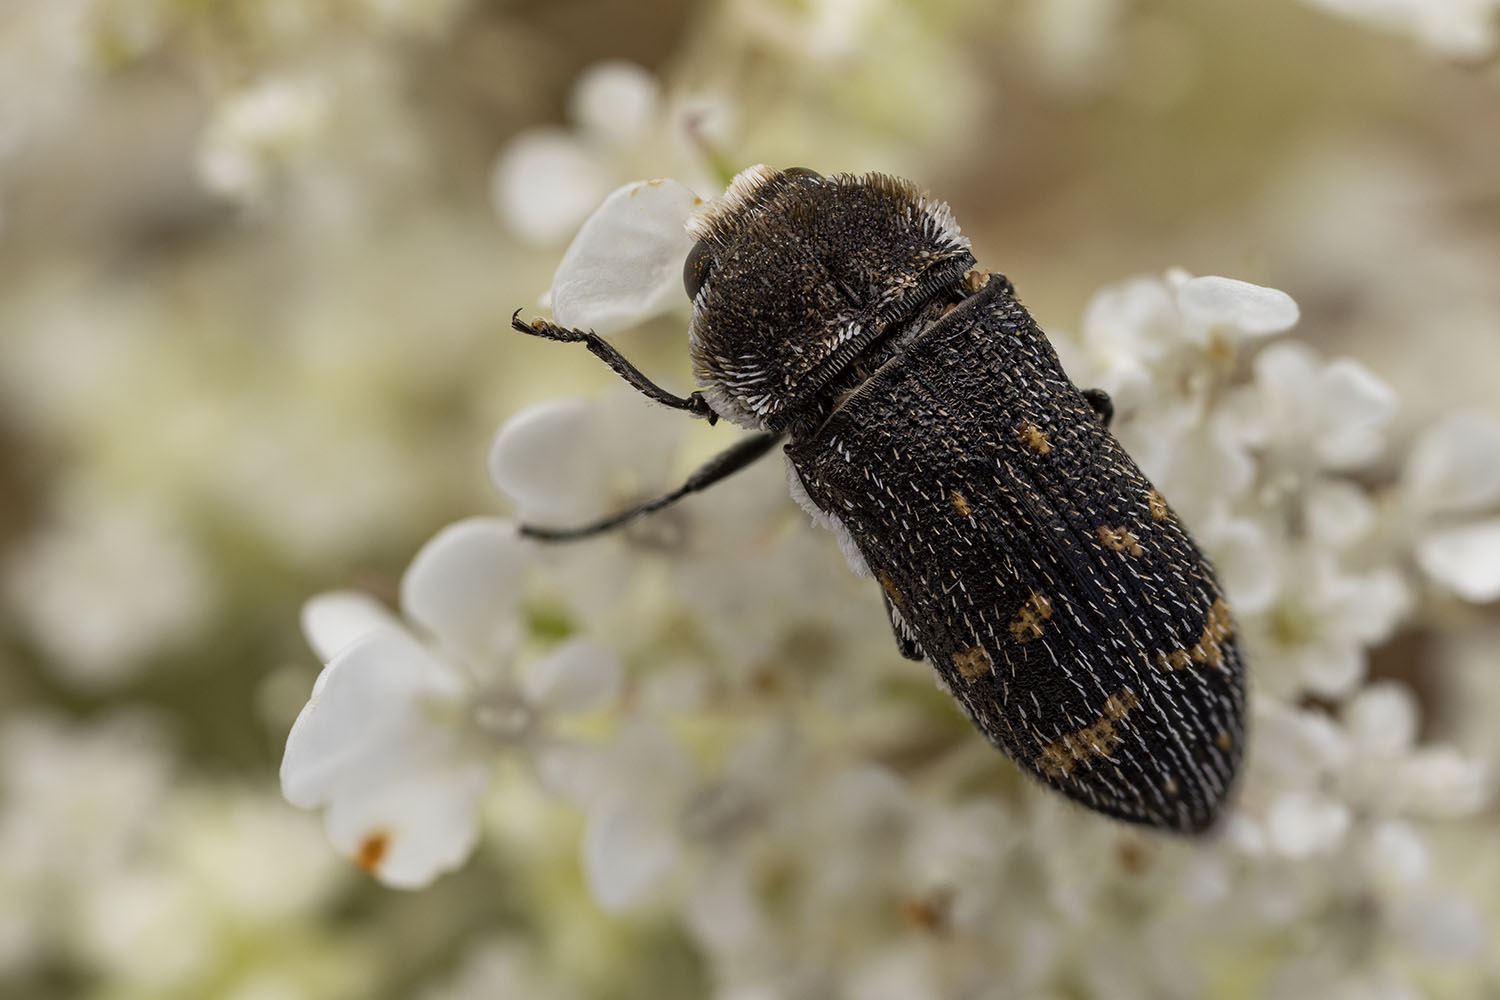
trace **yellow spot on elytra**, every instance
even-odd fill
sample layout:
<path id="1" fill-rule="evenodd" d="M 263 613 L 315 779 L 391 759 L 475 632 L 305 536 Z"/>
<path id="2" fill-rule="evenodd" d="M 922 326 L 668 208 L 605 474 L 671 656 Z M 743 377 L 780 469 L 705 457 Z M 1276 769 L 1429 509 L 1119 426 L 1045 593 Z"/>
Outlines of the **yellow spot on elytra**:
<path id="1" fill-rule="evenodd" d="M 966 287 L 972 292 L 980 290 L 988 283 L 991 273 L 988 268 L 974 268 L 965 273 L 964 278 Z"/>
<path id="2" fill-rule="evenodd" d="M 971 681 L 989 672 L 991 664 L 987 654 L 980 646 L 966 648 L 953 657 L 953 664 L 963 678 Z"/>
<path id="3" fill-rule="evenodd" d="M 1133 556 L 1139 556 L 1143 553 L 1143 549 L 1135 535 L 1128 528 L 1112 528 L 1102 525 L 1097 528 L 1097 537 L 1101 543 L 1112 550 L 1126 552 Z"/>
<path id="4" fill-rule="evenodd" d="M 877 573 L 877 578 L 887 597 L 898 610 L 904 611 L 905 607 L 904 598 L 895 585 L 894 581 L 885 570 L 881 569 Z"/>
<path id="5" fill-rule="evenodd" d="M 1123 741 L 1117 726 L 1139 703 L 1138 697 L 1128 688 L 1121 688 L 1106 701 L 1101 716 L 1092 724 L 1062 736 L 1042 746 L 1035 763 L 1044 774 L 1056 778 L 1066 775 L 1079 765 L 1097 758 L 1107 758 Z"/>
<path id="6" fill-rule="evenodd" d="M 360 843 L 353 857 L 355 864 L 368 873 L 374 873 L 387 853 L 389 842 L 389 834 L 383 830 L 379 830 L 367 835 Z"/>
<path id="7" fill-rule="evenodd" d="M 1012 619 L 1009 626 L 1013 638 L 1022 643 L 1041 637 L 1043 633 L 1042 622 L 1052 617 L 1053 609 L 1050 600 L 1038 591 L 1032 590 L 1026 602 L 1020 608 Z"/>
<path id="8" fill-rule="evenodd" d="M 1177 779 L 1168 777 L 1163 784 L 1163 789 L 1168 796 L 1176 797 L 1180 792 L 1180 785 Z"/>
<path id="9" fill-rule="evenodd" d="M 1166 521 L 1169 516 L 1169 511 L 1164 498 L 1160 492 L 1154 489 L 1147 494 L 1147 501 L 1150 514 L 1153 519 L 1159 521 Z"/>
<path id="10" fill-rule="evenodd" d="M 1020 433 L 1021 439 L 1026 445 L 1039 454 L 1044 455 L 1048 454 L 1052 448 L 1049 437 L 1035 424 L 1029 422 L 1021 426 Z"/>
<path id="11" fill-rule="evenodd" d="M 1223 751 L 1230 751 L 1232 744 L 1232 735 L 1226 730 L 1220 729 L 1216 735 L 1214 741 L 1216 746 Z"/>
<path id="12" fill-rule="evenodd" d="M 1222 597 L 1216 599 L 1205 618 L 1203 629 L 1197 642 L 1192 647 L 1176 649 L 1158 654 L 1156 662 L 1157 668 L 1163 671 L 1181 670 L 1196 665 L 1222 669 L 1224 665 L 1223 644 L 1233 635 L 1233 626 L 1227 603 Z"/>
<path id="13" fill-rule="evenodd" d="M 949 496 L 950 502 L 954 508 L 962 517 L 966 517 L 970 516 L 972 508 L 963 494 L 956 489 L 951 491 Z"/>

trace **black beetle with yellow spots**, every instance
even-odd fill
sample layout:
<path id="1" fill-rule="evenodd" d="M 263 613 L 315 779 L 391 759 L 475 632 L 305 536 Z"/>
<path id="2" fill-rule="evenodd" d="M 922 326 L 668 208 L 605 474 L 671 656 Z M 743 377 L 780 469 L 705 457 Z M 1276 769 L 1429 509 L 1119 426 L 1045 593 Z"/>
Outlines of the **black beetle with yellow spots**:
<path id="1" fill-rule="evenodd" d="M 631 384 L 657 401 L 714 421 L 720 416 L 755 431 L 700 469 L 674 492 L 596 523 L 566 530 L 523 528 L 538 539 L 582 538 L 623 524 L 727 477 L 783 442 L 793 493 L 816 520 L 837 534 L 855 573 L 876 579 L 903 655 L 926 661 L 986 738 L 1041 781 L 1101 813 L 1161 829 L 1195 833 L 1213 825 L 1233 785 L 1244 745 L 1245 681 L 1235 626 L 1212 568 L 1177 518 L 1108 429 L 1112 409 L 1104 393 L 1077 389 L 1005 277 L 980 270 L 946 208 L 901 180 L 878 174 L 821 176 L 809 170 L 753 167 L 738 175 L 724 198 L 690 225 L 698 240 L 683 269 L 693 308 L 690 349 L 701 391 L 682 398 L 661 389 L 593 333 L 516 320 L 518 331 L 586 345 Z"/>

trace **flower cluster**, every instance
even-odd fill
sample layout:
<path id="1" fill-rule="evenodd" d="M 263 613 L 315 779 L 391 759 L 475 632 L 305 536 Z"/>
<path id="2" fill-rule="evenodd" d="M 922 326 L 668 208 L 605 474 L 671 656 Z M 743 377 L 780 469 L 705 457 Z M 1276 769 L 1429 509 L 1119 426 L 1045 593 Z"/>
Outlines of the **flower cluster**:
<path id="1" fill-rule="evenodd" d="M 446 529 L 419 554 L 402 583 L 403 623 L 365 598 L 345 593 L 314 599 L 304 616 L 310 642 L 329 662 L 288 742 L 282 788 L 296 804 L 324 807 L 333 843 L 390 885 L 423 885 L 473 850 L 486 778 L 502 753 L 527 759 L 536 783 L 583 816 L 577 861 L 599 906 L 611 911 L 671 910 L 708 960 L 718 996 L 954 996 L 996 989 L 1021 995 L 1193 995 L 1226 976 L 1256 982 L 1271 996 L 1404 995 L 1451 967 L 1483 961 L 1487 905 L 1432 862 L 1434 841 L 1468 843 L 1461 823 L 1489 801 L 1489 774 L 1478 758 L 1421 737 L 1423 706 L 1404 682 L 1371 678 L 1370 651 L 1444 601 L 1500 595 L 1500 561 L 1488 558 L 1500 493 L 1500 429 L 1477 415 L 1455 414 L 1422 434 L 1400 462 L 1387 457 L 1395 395 L 1366 367 L 1283 337 L 1300 315 L 1285 293 L 1230 279 L 1173 273 L 1107 287 L 1088 305 L 1079 332 L 1054 338 L 1072 376 L 1115 396 L 1118 433 L 1217 562 L 1246 638 L 1254 697 L 1253 742 L 1239 798 L 1217 838 L 1168 843 L 1083 814 L 1020 779 L 893 650 L 875 600 L 765 474 L 585 544 L 549 548 L 522 541 L 509 521 L 474 519 Z M 577 524 L 670 485 L 681 437 L 671 415 L 622 396 L 542 402 L 516 415 L 496 435 L 490 476 L 524 523 Z M 554 279 L 554 304 L 567 322 L 618 329 L 661 308 L 694 198 L 670 181 L 620 189 L 584 223 Z M 520 674 L 512 666 L 528 647 L 539 658 Z M 1310 951 L 1284 946 L 1312 934 Z"/>
<path id="2" fill-rule="evenodd" d="M 1500 742 L 1500 438 L 1494 421 L 1500 320 L 1491 144 L 1496 0 L 1311 0 L 1285 8 L 1101 0 L 731 0 L 668 4 L 527 4 L 440 0 L 10 0 L 0 21 L 0 997 L 113 1000 L 568 997 L 1303 997 L 1468 999 L 1500 984 L 1500 853 L 1492 849 Z M 1084 814 L 1025 782 L 894 647 L 879 599 L 793 501 L 774 455 L 712 491 L 584 544 L 540 546 L 515 536 L 515 524 L 573 525 L 668 490 L 735 435 L 645 403 L 581 350 L 503 334 L 517 305 L 604 333 L 657 381 L 685 392 L 682 219 L 752 161 L 909 175 L 948 195 L 983 261 L 1005 268 L 1079 380 L 1114 392 L 1118 431 L 1214 556 L 1251 654 L 1251 742 L 1235 809 L 1215 839 L 1167 841 Z M 1147 262 L 1208 260 L 1293 293 L 1171 272 L 1092 289 Z"/>

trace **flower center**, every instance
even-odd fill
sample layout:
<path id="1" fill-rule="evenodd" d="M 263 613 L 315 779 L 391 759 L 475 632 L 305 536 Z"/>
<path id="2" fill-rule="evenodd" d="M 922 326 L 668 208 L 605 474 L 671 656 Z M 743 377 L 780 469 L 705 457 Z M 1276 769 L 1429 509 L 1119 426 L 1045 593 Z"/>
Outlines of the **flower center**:
<path id="1" fill-rule="evenodd" d="M 498 690 L 486 693 L 475 699 L 471 707 L 471 721 L 475 729 L 488 739 L 497 743 L 512 745 L 525 742 L 537 725 L 538 717 L 536 709 L 514 690 Z"/>

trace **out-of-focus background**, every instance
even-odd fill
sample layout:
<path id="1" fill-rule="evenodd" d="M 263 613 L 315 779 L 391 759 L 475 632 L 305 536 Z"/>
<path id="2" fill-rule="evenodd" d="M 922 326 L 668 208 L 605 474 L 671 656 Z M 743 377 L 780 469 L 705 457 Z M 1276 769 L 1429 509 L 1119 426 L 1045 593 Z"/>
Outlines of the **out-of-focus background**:
<path id="1" fill-rule="evenodd" d="M 282 744 L 321 667 L 297 629 L 300 604 L 321 589 L 355 587 L 394 603 L 402 568 L 439 526 L 466 515 L 508 511 L 484 474 L 488 441 L 506 418 L 548 396 L 608 393 L 609 373 L 581 351 L 509 334 L 511 311 L 538 312 L 564 246 L 606 193 L 635 177 L 674 176 L 706 196 L 752 162 L 903 174 L 949 202 L 982 263 L 1007 273 L 1045 329 L 1076 332 L 1098 287 L 1174 267 L 1282 288 L 1301 305 L 1299 335 L 1323 356 L 1351 355 L 1395 391 L 1391 454 L 1454 408 L 1500 416 L 1500 92 L 1494 3 L 1170 0 L 668 0 L 651 4 L 581 0 L 13 0 L 0 8 L 0 862 L 0 995 L 20 998 L 698 996 L 753 977 L 751 952 L 711 956 L 669 911 L 603 912 L 576 869 L 577 821 L 510 800 L 468 865 L 417 893 L 383 888 L 331 850 L 315 817 L 285 804 L 276 785 Z M 1494 763 L 1499 661 L 1483 601 L 1440 609 L 1373 650 L 1372 668 L 1416 691 L 1422 738 L 1453 740 Z M 1475 916 L 1481 948 L 1402 979 L 1352 986 L 1340 997 L 1495 996 L 1495 927 Z M 1219 940 L 1225 975 L 1186 977 L 1178 996 L 1275 996 L 1274 957 L 1304 946 L 1260 939 L 1248 956 Z M 670 386 L 688 386 L 684 317 L 679 313 L 618 337 L 623 350 Z M 991 996 L 1143 996 L 1078 971 Z M 914 992 L 876 974 L 824 991 L 742 991 L 750 996 L 981 996 L 979 992 Z M 1426 842 L 1424 858 L 1496 832 L 1493 811 Z M 1397 476 L 1394 458 L 1361 474 L 1370 482 Z M 1434 664 L 1472 664 L 1457 687 Z M 906 924 L 917 935 L 930 915 L 913 902 Z M 697 428 L 696 450 L 726 440 Z"/>

